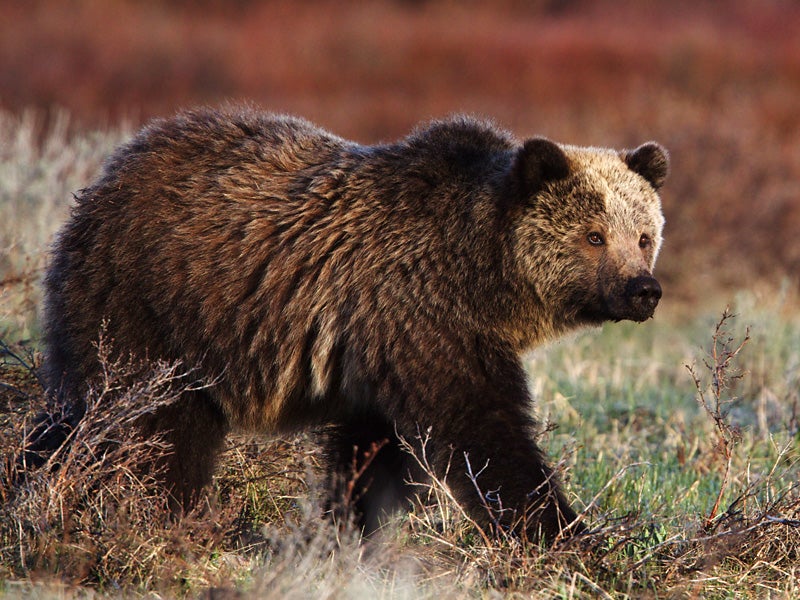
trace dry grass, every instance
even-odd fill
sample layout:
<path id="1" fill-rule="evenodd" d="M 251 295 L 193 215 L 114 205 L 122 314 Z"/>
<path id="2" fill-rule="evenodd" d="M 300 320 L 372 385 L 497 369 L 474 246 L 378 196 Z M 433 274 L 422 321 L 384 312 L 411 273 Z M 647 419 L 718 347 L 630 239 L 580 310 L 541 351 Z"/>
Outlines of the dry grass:
<path id="1" fill-rule="evenodd" d="M 124 135 L 125 126 L 107 132 L 95 131 L 76 132 L 71 130 L 71 121 L 67 113 L 59 111 L 52 114 L 49 120 L 36 111 L 29 110 L 17 115 L 0 111 L 0 205 L 3 217 L 0 221 L 0 330 L 19 339 L 37 337 L 35 317 L 40 301 L 38 281 L 45 263 L 47 248 L 57 228 L 67 215 L 69 203 L 73 193 L 86 185 L 96 176 L 102 162 Z"/>

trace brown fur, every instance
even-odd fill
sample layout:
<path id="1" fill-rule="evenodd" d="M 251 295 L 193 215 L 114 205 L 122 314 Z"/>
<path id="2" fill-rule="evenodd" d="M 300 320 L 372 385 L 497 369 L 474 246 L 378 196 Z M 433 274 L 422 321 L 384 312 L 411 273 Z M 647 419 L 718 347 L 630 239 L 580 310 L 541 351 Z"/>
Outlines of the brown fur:
<path id="1" fill-rule="evenodd" d="M 574 148 L 535 138 L 524 145 L 488 124 L 462 117 L 431 124 L 395 144 L 369 147 L 342 140 L 302 120 L 236 109 L 192 111 L 148 126 L 110 159 L 100 180 L 80 193 L 71 217 L 59 235 L 46 281 L 47 366 L 50 386 L 77 400 L 98 370 L 93 343 L 104 318 L 117 352 L 182 361 L 217 383 L 155 414 L 142 432 L 169 431 L 176 448 L 166 482 L 181 501 L 189 504 L 211 477 L 215 457 L 230 427 L 274 433 L 327 425 L 338 426 L 329 442 L 334 479 L 348 476 L 354 446 L 366 451 L 372 442 L 389 439 L 362 480 L 359 508 L 367 530 L 377 526 L 382 514 L 410 492 L 404 483 L 410 461 L 398 450 L 396 433 L 410 440 L 431 427 L 430 459 L 440 476 L 452 459 L 447 484 L 478 523 L 510 527 L 521 517 L 528 534 L 553 537 L 576 516 L 563 497 L 531 435 L 534 426 L 520 353 L 570 328 L 609 320 L 650 318 L 661 293 L 650 274 L 661 240 L 662 217 L 656 191 L 667 172 L 667 154 L 654 143 L 629 152 Z M 505 507 L 493 524 L 465 471 L 465 453 L 476 470 L 488 465 L 477 481 L 494 508 Z M 586 235 L 597 231 L 604 244 L 590 245 Z"/>

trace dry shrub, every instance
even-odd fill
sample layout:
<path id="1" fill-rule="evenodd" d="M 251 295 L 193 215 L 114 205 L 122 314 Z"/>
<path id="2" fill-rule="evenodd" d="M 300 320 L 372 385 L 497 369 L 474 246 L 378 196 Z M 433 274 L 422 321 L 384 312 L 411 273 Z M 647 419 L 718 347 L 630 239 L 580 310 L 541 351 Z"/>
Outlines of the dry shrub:
<path id="1" fill-rule="evenodd" d="M 86 413 L 62 444 L 39 469 L 26 469 L 21 451 L 29 421 L 17 427 L 16 436 L 4 435 L 6 467 L 0 490 L 4 501 L 0 513 L 4 577 L 57 577 L 72 584 L 89 583 L 104 588 L 158 587 L 157 582 L 174 581 L 192 576 L 195 566 L 226 533 L 210 521 L 200 528 L 197 513 L 180 520 L 172 518 L 166 495 L 155 485 L 158 474 L 150 468 L 170 449 L 160 438 L 139 439 L 133 426 L 141 416 L 174 401 L 182 391 L 198 384 L 177 364 L 111 360 L 109 345 L 101 338 L 97 347 L 103 375 L 86 396 Z M 69 411 L 62 401 L 48 398 L 42 389 L 29 385 L 28 398 L 31 409 L 45 412 L 49 427 L 61 426 Z M 2 379 L 12 370 L 6 363 Z"/>
<path id="2" fill-rule="evenodd" d="M 714 504 L 697 532 L 674 547 L 667 574 L 689 575 L 693 579 L 703 580 L 719 573 L 734 572 L 742 586 L 752 586 L 754 592 L 774 584 L 776 590 L 787 581 L 787 575 L 795 571 L 800 543 L 800 484 L 779 486 L 776 482 L 792 479 L 777 476 L 783 471 L 790 472 L 798 458 L 792 455 L 793 440 L 777 449 L 775 461 L 769 473 L 760 480 L 751 481 L 749 476 L 742 477 L 743 487 L 734 493 L 725 510 L 720 512 L 723 497 L 731 492 L 732 469 L 742 438 L 742 431 L 730 419 L 730 408 L 739 399 L 735 395 L 739 382 L 748 375 L 736 365 L 740 355 L 750 339 L 750 327 L 746 329 L 740 341 L 731 332 L 731 322 L 735 317 L 727 307 L 714 327 L 709 351 L 703 362 L 706 373 L 702 377 L 693 366 L 687 366 L 697 391 L 698 402 L 713 423 L 716 440 L 710 451 L 718 456 L 717 466 L 721 472 L 719 488 Z M 725 591 L 724 577 L 718 591 Z"/>
<path id="3" fill-rule="evenodd" d="M 0 484 L 0 579 L 21 581 L 26 586 L 44 581 L 51 592 L 56 581 L 72 586 L 90 586 L 106 592 L 160 591 L 169 595 L 210 590 L 215 593 L 230 591 L 235 581 L 262 590 L 279 576 L 285 587 L 290 579 L 299 584 L 305 575 L 292 572 L 300 556 L 319 561 L 321 570 L 335 547 L 341 553 L 341 540 L 353 538 L 350 545 L 357 554 L 356 537 L 351 529 L 333 531 L 332 522 L 321 518 L 322 508 L 314 490 L 319 469 L 318 453 L 304 437 L 271 441 L 234 435 L 221 461 L 215 487 L 195 510 L 179 517 L 173 513 L 153 467 L 171 448 L 161 438 L 142 439 L 135 434 L 136 419 L 176 400 L 182 392 L 204 384 L 178 364 L 111 359 L 111 346 L 102 336 L 97 346 L 102 375 L 86 395 L 86 412 L 63 445 L 56 449 L 39 469 L 26 468 L 19 460 L 42 414 L 51 428 L 61 426 L 69 417 L 69 410 L 62 400 L 48 398 L 36 376 L 38 357 L 22 346 L 1 344 L 0 395 L 3 401 L 0 426 L 0 449 L 5 458 Z M 264 562 L 274 567 L 256 578 L 253 571 Z M 319 575 L 328 582 L 333 572 Z"/>

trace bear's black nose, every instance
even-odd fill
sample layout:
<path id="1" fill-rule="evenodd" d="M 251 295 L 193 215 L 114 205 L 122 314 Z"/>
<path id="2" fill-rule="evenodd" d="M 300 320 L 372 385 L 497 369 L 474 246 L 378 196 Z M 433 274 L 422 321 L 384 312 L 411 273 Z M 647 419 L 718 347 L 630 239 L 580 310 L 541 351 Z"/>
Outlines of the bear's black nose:
<path id="1" fill-rule="evenodd" d="M 654 278 L 650 276 L 639 276 L 630 280 L 626 287 L 626 296 L 636 312 L 637 312 L 644 318 L 649 318 L 655 309 L 662 295 L 662 289 L 658 281 Z"/>

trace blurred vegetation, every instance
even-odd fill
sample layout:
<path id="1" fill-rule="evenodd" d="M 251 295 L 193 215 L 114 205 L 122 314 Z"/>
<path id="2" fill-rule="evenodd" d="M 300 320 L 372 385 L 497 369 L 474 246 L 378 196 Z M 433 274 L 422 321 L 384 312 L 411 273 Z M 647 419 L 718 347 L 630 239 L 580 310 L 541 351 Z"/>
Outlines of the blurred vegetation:
<path id="1" fill-rule="evenodd" d="M 249 100 L 269 110 L 301 114 L 343 135 L 368 143 L 404 135 L 419 121 L 456 111 L 490 116 L 522 137 L 539 133 L 567 143 L 624 147 L 654 138 L 672 150 L 674 172 L 664 191 L 667 242 L 658 269 L 666 291 L 665 300 L 696 301 L 759 284 L 773 285 L 800 272 L 800 113 L 800 4 L 783 0 L 612 1 L 550 0 L 359 2 L 216 1 L 182 2 L 116 0 L 112 2 L 41 0 L 0 4 L 0 107 L 17 114 L 36 107 L 44 121 L 61 118 L 54 108 L 66 108 L 72 116 L 70 129 L 132 125 L 191 104 Z"/>

